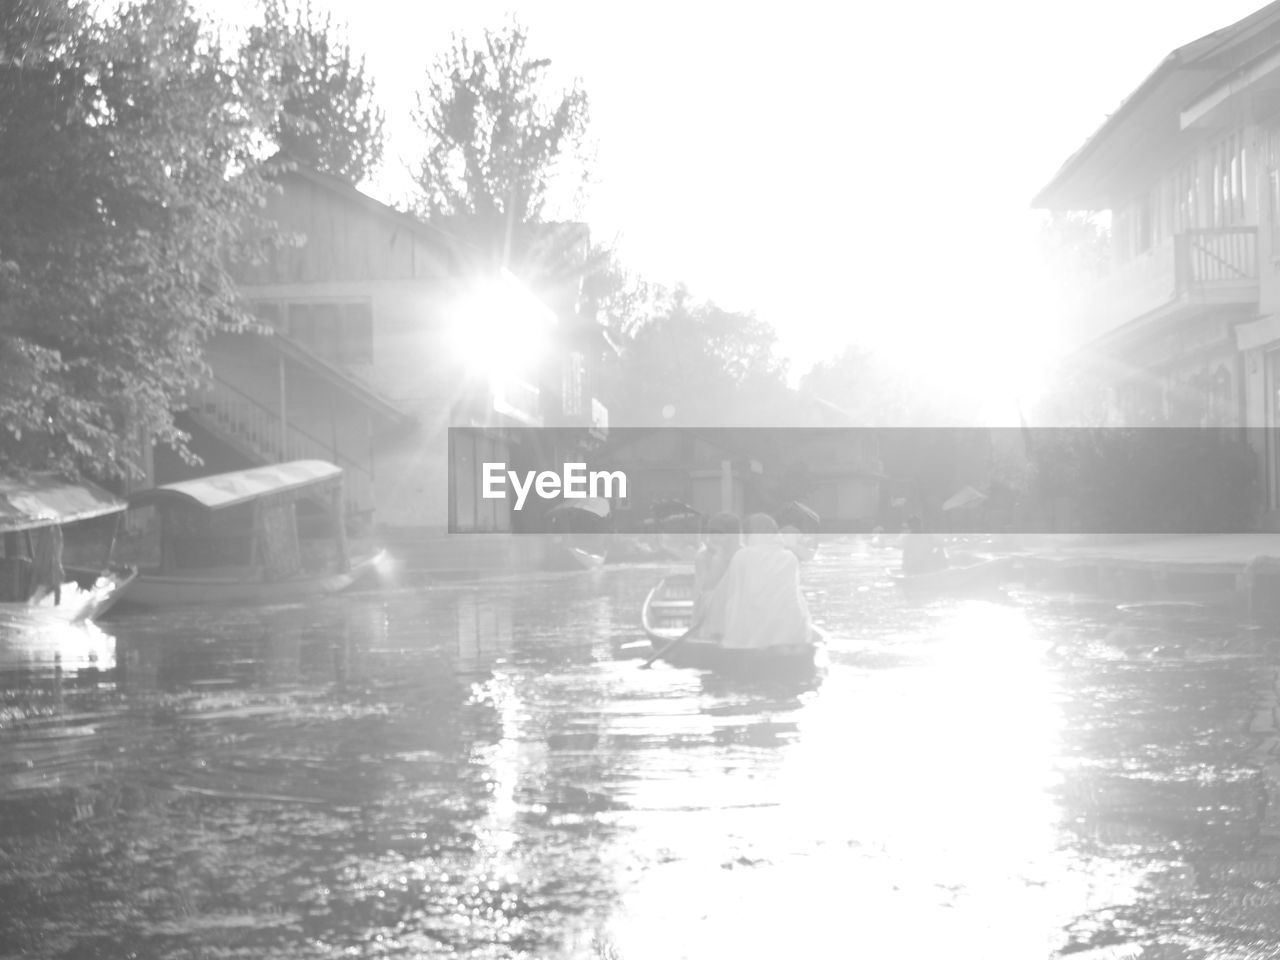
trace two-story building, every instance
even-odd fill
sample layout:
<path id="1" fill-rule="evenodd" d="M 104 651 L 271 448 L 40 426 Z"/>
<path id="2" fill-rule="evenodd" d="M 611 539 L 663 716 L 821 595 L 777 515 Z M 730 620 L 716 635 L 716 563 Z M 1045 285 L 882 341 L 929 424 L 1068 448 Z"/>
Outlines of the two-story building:
<path id="1" fill-rule="evenodd" d="M 476 500 L 481 462 L 520 460 L 501 432 L 507 426 L 560 426 L 602 432 L 608 413 L 591 391 L 589 372 L 601 342 L 594 318 L 578 314 L 579 292 L 588 247 L 585 228 L 576 224 L 538 225 L 495 238 L 472 223 L 429 223 L 380 203 L 334 177 L 298 168 L 282 175 L 268 212 L 293 242 L 262 263 L 235 267 L 240 290 L 262 324 L 262 331 L 220 336 L 207 346 L 211 386 L 191 400 L 181 419 L 204 463 L 194 469 L 164 449 L 155 450 L 153 483 L 296 458 L 323 458 L 345 468 L 348 508 L 354 518 L 379 529 L 422 532 L 507 530 L 511 523 L 502 500 Z"/>
<path id="2" fill-rule="evenodd" d="M 1034 200 L 1035 207 L 1059 211 L 1108 211 L 1111 217 L 1112 259 L 1110 273 L 1083 296 L 1068 321 L 1082 360 L 1109 383 L 1117 421 L 1125 424 L 1257 428 L 1246 431 L 1266 474 L 1265 524 L 1280 525 L 1280 447 L 1271 439 L 1280 425 L 1280 1 L 1172 52 L 1064 165 Z"/>

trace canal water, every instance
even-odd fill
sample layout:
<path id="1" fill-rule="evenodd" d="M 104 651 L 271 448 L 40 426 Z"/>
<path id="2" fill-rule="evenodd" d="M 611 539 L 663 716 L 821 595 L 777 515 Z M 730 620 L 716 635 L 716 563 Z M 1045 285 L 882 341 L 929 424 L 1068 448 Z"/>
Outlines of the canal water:
<path id="1" fill-rule="evenodd" d="M 1274 723 L 1280 633 L 1237 625 L 1201 607 L 1116 604 L 1016 591 L 974 599 L 904 597 L 884 573 L 885 555 L 831 543 L 803 571 L 811 608 L 830 636 L 820 676 L 799 686 L 745 685 L 663 666 L 640 670 L 639 604 L 665 568 L 654 566 L 471 582 L 411 582 L 295 606 L 116 614 L 97 627 L 71 627 L 12 616 L 0 623 L 0 957 L 101 958 L 345 957 L 588 958 L 853 957 L 1107 960 L 1280 957 L 1280 746 Z"/>

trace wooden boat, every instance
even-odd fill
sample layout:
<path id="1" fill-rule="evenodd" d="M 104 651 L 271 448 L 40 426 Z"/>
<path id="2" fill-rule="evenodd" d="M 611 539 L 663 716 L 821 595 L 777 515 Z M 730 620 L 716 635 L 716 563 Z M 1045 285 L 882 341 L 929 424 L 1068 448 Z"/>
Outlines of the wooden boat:
<path id="1" fill-rule="evenodd" d="M 585 498 L 581 501 L 565 502 L 550 509 L 545 516 L 546 530 L 554 536 L 545 553 L 543 567 L 549 570 L 592 570 L 600 568 L 604 563 L 609 524 L 610 507 L 608 502 L 599 498 Z"/>
<path id="2" fill-rule="evenodd" d="M 974 591 L 994 588 L 1003 581 L 1010 568 L 1009 558 L 995 558 L 966 565 L 952 566 L 929 572 L 907 575 L 896 569 L 888 569 L 888 573 L 899 587 L 913 591 L 944 593 Z"/>
<path id="3" fill-rule="evenodd" d="M 819 549 L 819 540 L 815 537 L 797 537 L 787 538 L 784 534 L 784 541 L 787 547 L 797 558 L 802 563 L 808 562 L 814 559 Z"/>
<path id="4" fill-rule="evenodd" d="M 342 591 L 374 572 L 385 556 L 385 550 L 354 557 L 349 553 L 342 509 L 342 470 L 334 464 L 306 459 L 174 483 L 135 494 L 130 499 L 130 509 L 155 508 L 161 533 L 159 566 L 142 569 L 123 595 L 127 603 L 153 607 L 211 604 L 244 605 L 292 601 Z"/>
<path id="5" fill-rule="evenodd" d="M 57 476 L 40 474 L 20 480 L 0 478 L 0 610 L 35 610 L 59 620 L 83 623 L 106 613 L 136 576 L 137 569 L 112 563 L 117 525 L 127 503 L 88 481 L 69 482 Z M 65 536 L 74 541 L 99 519 L 115 516 L 115 522 L 104 532 L 105 552 L 101 566 L 64 565 L 61 588 L 55 591 L 38 582 L 42 538 L 48 538 L 43 546 L 60 560 Z"/>
<path id="6" fill-rule="evenodd" d="M 666 577 L 650 590 L 644 602 L 641 617 L 642 627 L 649 638 L 653 654 L 663 651 L 661 658 L 672 665 L 764 679 L 794 677 L 814 670 L 816 651 L 822 633 L 811 626 L 807 643 L 748 650 L 726 648 L 717 642 L 691 635 L 672 647 L 671 642 L 687 634 L 693 620 L 695 582 L 692 574 L 677 574 Z"/>
<path id="7" fill-rule="evenodd" d="M 548 546 L 543 565 L 546 569 L 555 571 L 570 570 L 592 570 L 600 568 L 605 562 L 605 556 L 568 543 L 555 543 Z"/>

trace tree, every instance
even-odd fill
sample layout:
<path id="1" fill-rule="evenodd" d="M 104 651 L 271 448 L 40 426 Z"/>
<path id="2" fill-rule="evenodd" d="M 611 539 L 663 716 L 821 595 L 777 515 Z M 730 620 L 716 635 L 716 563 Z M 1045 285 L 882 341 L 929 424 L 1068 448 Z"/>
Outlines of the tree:
<path id="1" fill-rule="evenodd" d="M 139 473 L 138 436 L 155 438 L 185 451 L 185 436 L 174 425 L 171 410 L 207 371 L 200 349 L 211 333 L 249 325 L 227 270 L 228 259 L 253 260 L 273 236 L 260 211 L 270 187 L 255 150 L 279 103 L 268 89 L 225 53 L 183 0 L 147 0 L 98 22 L 72 0 L 3 0 L 0 17 L 0 471 L 47 468 L 108 477 Z"/>
<path id="2" fill-rule="evenodd" d="M 573 173 L 562 166 L 577 160 L 577 175 L 585 180 L 582 146 L 588 119 L 588 98 L 579 85 L 557 93 L 550 89 L 546 74 L 550 60 L 528 58 L 525 48 L 527 38 L 525 30 L 514 22 L 501 31 L 487 30 L 479 50 L 456 36 L 450 50 L 429 71 L 427 92 L 419 95 L 414 118 L 427 139 L 425 153 L 415 178 L 421 193 L 421 209 L 429 216 L 475 216 L 486 222 L 512 225 L 540 221 L 558 174 Z"/>
<path id="3" fill-rule="evenodd" d="M 933 427 L 971 425 L 977 421 L 977 411 L 973 399 L 959 395 L 948 395 L 941 385 L 895 367 L 874 351 L 857 346 L 848 346 L 839 356 L 815 365 L 800 381 L 801 390 L 841 407 L 849 417 L 865 426 L 884 427 Z"/>
<path id="4" fill-rule="evenodd" d="M 1190 428 L 1079 428 L 1036 432 L 1032 490 L 1044 510 L 1055 501 L 1070 500 L 1074 517 L 1084 532 L 1099 534 L 1208 534 L 1238 532 L 1250 529 L 1257 497 L 1257 464 L 1253 450 L 1234 430 Z"/>
<path id="5" fill-rule="evenodd" d="M 1041 229 L 1041 252 L 1063 292 L 1069 294 L 1093 283 L 1108 273 L 1111 262 L 1111 237 L 1109 227 L 1094 213 L 1075 211 L 1056 211 L 1049 214 Z"/>
<path id="6" fill-rule="evenodd" d="M 777 336 L 770 326 L 752 315 L 730 311 L 710 302 L 697 302 L 682 285 L 672 289 L 635 280 L 614 295 L 612 307 L 625 306 L 629 314 L 607 312 L 607 324 L 622 350 L 607 374 L 612 423 L 621 426 L 759 426 L 788 424 L 794 412 L 794 394 L 786 385 L 786 365 L 773 354 Z"/>
<path id="7" fill-rule="evenodd" d="M 911 499 L 911 507 L 932 514 L 965 484 L 988 488 L 992 478 L 992 448 L 990 431 L 974 428 L 979 414 L 974 399 L 891 365 L 872 350 L 850 345 L 836 358 L 816 365 L 801 381 L 801 390 L 837 405 L 860 427 L 877 429 L 878 448 L 885 471 Z"/>
<path id="8" fill-rule="evenodd" d="M 284 100 L 270 130 L 276 146 L 287 155 L 308 166 L 358 185 L 377 169 L 384 151 L 384 113 L 374 105 L 374 84 L 366 72 L 365 58 L 355 59 L 343 31 L 335 29 L 331 14 L 317 15 L 308 2 L 292 12 L 286 0 L 264 0 L 262 23 L 251 29 L 245 52 L 247 62 L 264 81 L 278 85 Z"/>

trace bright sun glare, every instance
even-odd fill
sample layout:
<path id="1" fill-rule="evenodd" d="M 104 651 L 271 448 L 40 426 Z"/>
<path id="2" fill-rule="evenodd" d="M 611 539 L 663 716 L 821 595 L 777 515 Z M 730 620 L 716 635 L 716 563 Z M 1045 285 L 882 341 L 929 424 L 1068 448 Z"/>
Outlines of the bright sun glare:
<path id="1" fill-rule="evenodd" d="M 1018 263 L 998 284 L 983 276 L 973 276 L 966 265 L 956 265 L 943 282 L 921 288 L 906 309 L 889 301 L 873 305 L 868 312 L 887 319 L 866 334 L 874 338 L 869 344 L 911 389 L 921 392 L 926 408 L 941 405 L 958 416 L 977 417 L 972 426 L 1016 427 L 1042 396 L 1052 365 L 1061 352 L 1059 332 L 1061 304 L 1055 302 L 1055 289 L 1043 266 L 1030 250 L 1020 250 Z M 999 235 L 994 230 L 985 237 L 994 247 Z"/>
<path id="2" fill-rule="evenodd" d="M 471 375 L 500 379 L 525 373 L 545 357 L 555 322 L 554 313 L 506 270 L 499 276 L 480 283 L 459 299 L 452 313 L 450 329 L 450 344 L 454 353 L 466 366 Z"/>

